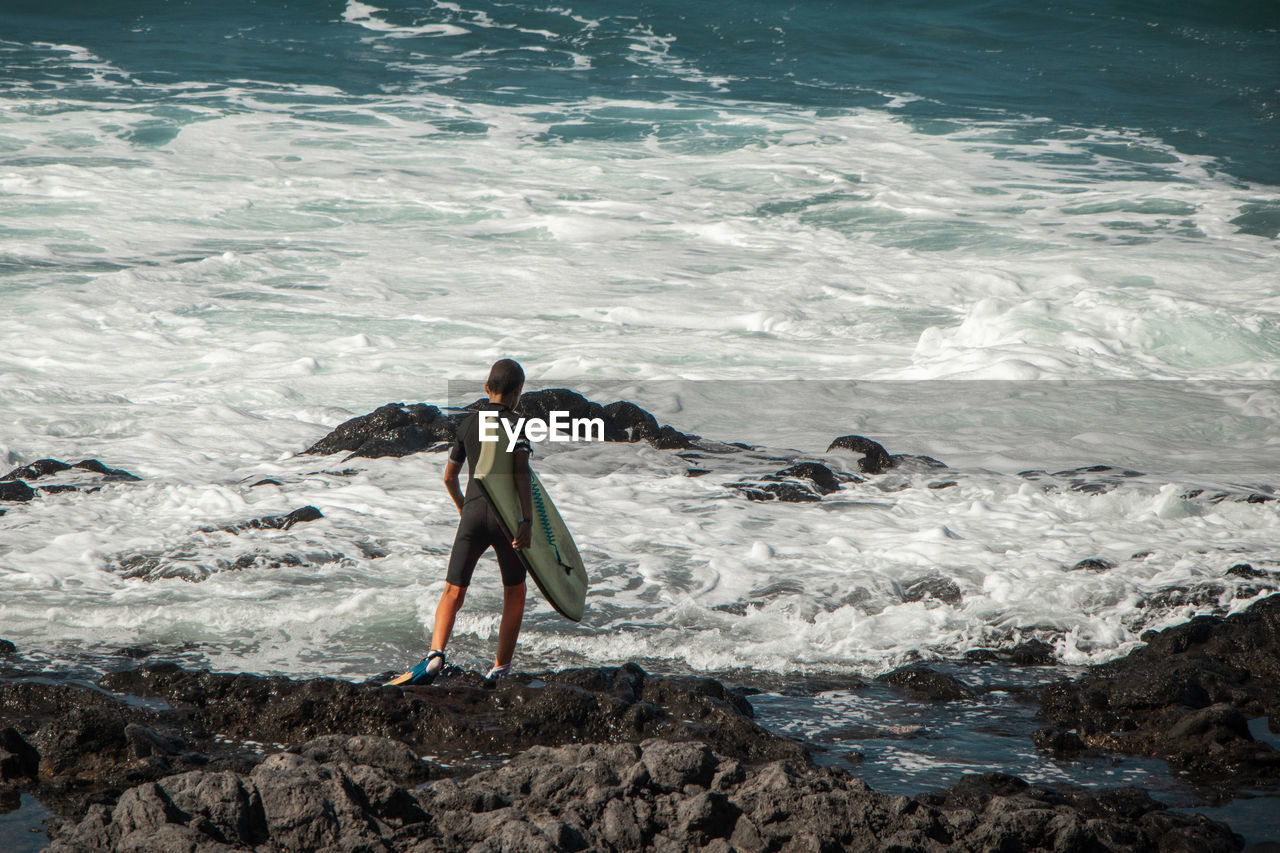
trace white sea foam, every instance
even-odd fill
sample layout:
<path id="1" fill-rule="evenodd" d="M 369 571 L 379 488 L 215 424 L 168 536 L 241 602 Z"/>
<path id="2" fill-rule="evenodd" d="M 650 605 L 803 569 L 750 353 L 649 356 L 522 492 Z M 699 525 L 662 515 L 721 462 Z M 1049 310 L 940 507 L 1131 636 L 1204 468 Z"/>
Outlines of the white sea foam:
<path id="1" fill-rule="evenodd" d="M 595 576 L 587 623 L 573 627 L 538 603 L 521 638 L 526 661 L 548 665 L 640 659 L 703 670 L 762 667 L 875 670 L 907 657 L 1045 636 L 1069 662 L 1100 660 L 1133 646 L 1141 630 L 1179 619 L 1206 603 L 1140 608 L 1137 601 L 1170 587 L 1219 582 L 1221 607 L 1243 607 L 1248 583 L 1221 577 L 1232 563 L 1275 561 L 1276 506 L 1184 497 L 1189 489 L 1276 486 L 1276 418 L 1280 331 L 1275 242 L 1238 233 L 1230 221 L 1255 193 L 1157 141 L 1097 130 L 1067 140 L 1039 138 L 1036 122 L 974 125 L 943 134 L 920 133 L 889 109 L 821 113 L 754 104 L 595 101 L 498 107 L 432 94 L 356 97 L 325 87 L 278 87 L 244 80 L 227 89 L 192 83 L 152 91 L 185 112 L 154 112 L 131 102 L 35 102 L 25 93 L 4 95 L 0 184 L 5 225 L 0 335 L 0 460 L 96 457 L 144 477 L 90 494 L 47 494 L 0 517 L 0 626 L 20 646 L 68 652 L 83 646 L 198 643 L 196 654 L 225 667 L 355 675 L 400 664 L 421 650 L 451 541 L 455 514 L 437 483 L 439 456 L 357 462 L 292 456 L 338 422 L 392 400 L 445 402 L 448 379 L 479 376 L 496 356 L 519 356 L 534 379 L 627 379 L 598 393 L 633 398 L 676 426 L 713 437 L 799 450 L 853 472 L 853 457 L 821 453 L 836 434 L 867 433 L 897 452 L 929 453 L 958 467 L 953 488 L 927 489 L 939 477 L 891 474 L 806 505 L 748 502 L 725 487 L 738 472 L 685 477 L 686 461 L 646 447 L 613 446 L 540 454 L 539 469 L 576 532 Z M 1130 466 L 1147 474 L 1102 495 L 1046 489 L 1016 472 L 1094 464 Z M 491 653 L 499 589 L 484 569 L 458 627 L 461 658 Z M 326 516 L 287 531 L 218 529 L 310 504 Z M 903 601 L 904 584 L 930 574 L 952 579 L 963 599 Z M 374 7 L 350 2 L 343 16 L 365 29 L 402 35 Z M 1064 379 L 1139 378 L 1155 380 L 1055 397 Z M 958 377 L 1042 381 L 1023 385 L 887 382 Z M 150 559 L 176 576 L 151 583 L 123 576 Z M 1067 571 L 1081 558 L 1116 561 L 1112 572 Z M 661 38 L 634 53 L 667 62 Z M 725 380 L 790 380 L 772 391 Z M 95 71 L 101 87 L 127 85 Z M 636 132 L 597 133 L 613 122 Z"/>

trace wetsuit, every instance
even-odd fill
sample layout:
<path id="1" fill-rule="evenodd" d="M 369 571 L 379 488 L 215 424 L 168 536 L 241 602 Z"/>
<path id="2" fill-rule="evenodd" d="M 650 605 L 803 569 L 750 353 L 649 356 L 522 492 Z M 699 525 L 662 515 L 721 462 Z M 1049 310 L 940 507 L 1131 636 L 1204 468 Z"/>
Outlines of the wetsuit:
<path id="1" fill-rule="evenodd" d="M 493 547 L 498 560 L 504 586 L 516 586 L 525 582 L 526 569 L 523 561 L 511 543 L 514 534 L 505 531 L 497 512 L 474 475 L 475 464 L 480 455 L 479 416 L 474 413 L 461 420 L 448 459 L 460 465 L 464 460 L 468 463 L 468 479 L 460 520 L 450 558 L 447 577 L 448 583 L 461 587 L 468 587 L 479 558 L 489 547 Z M 514 426 L 515 419 L 513 411 L 500 403 L 485 402 L 480 409 L 500 412 L 498 417 Z M 530 443 L 522 436 L 518 436 L 510 451 L 532 453 Z M 494 424 L 494 428 L 502 430 L 501 424 Z"/>

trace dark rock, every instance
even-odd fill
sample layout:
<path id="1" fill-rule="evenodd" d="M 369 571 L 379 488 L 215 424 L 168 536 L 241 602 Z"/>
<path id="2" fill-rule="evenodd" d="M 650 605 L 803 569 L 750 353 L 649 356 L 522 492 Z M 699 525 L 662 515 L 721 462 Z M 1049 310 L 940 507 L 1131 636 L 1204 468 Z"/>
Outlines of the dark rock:
<path id="1" fill-rule="evenodd" d="M 71 465 L 55 459 L 48 458 L 35 461 L 29 465 L 16 468 L 1 477 L 0 481 L 20 480 L 32 480 L 71 469 Z"/>
<path id="2" fill-rule="evenodd" d="M 903 600 L 908 603 L 932 598 L 950 605 L 957 605 L 963 600 L 963 595 L 957 584 L 952 580 L 937 576 L 918 579 L 906 585 L 903 590 Z"/>
<path id="3" fill-rule="evenodd" d="M 668 425 L 663 425 L 654 439 L 650 440 L 650 444 L 656 449 L 669 450 L 683 449 L 693 447 L 699 437 L 691 434 L 686 434 Z"/>
<path id="4" fill-rule="evenodd" d="M 28 743 L 17 730 L 11 727 L 0 729 L 0 784 L 9 784 L 24 780 L 34 780 L 38 774 L 40 756 L 36 749 Z"/>
<path id="5" fill-rule="evenodd" d="M 1047 642 L 1037 639 L 1033 639 L 1015 646 L 1010 652 L 1010 659 L 1012 663 L 1021 666 L 1049 666 L 1056 664 L 1056 658 L 1054 647 Z"/>
<path id="6" fill-rule="evenodd" d="M 936 701 L 949 701 L 975 698 L 973 692 L 951 676 L 921 665 L 913 664 L 879 676 L 876 680 L 902 689 L 918 698 Z"/>
<path id="7" fill-rule="evenodd" d="M 402 403 L 389 403 L 369 414 L 351 419 L 341 424 L 319 441 L 306 450 L 306 454 L 330 454 L 346 450 L 353 457 L 399 457 L 426 450 L 440 443 L 453 441 L 456 424 L 454 420 L 442 413 L 438 407 L 422 404 L 406 405 Z"/>
<path id="8" fill-rule="evenodd" d="M 22 480 L 8 480 L 0 483 L 0 501 L 21 502 L 31 501 L 35 496 L 35 490 Z"/>
<path id="9" fill-rule="evenodd" d="M 141 478 L 123 469 L 112 468 L 95 459 L 87 459 L 75 464 L 74 468 L 85 470 L 102 475 L 107 480 L 141 481 Z"/>
<path id="10" fill-rule="evenodd" d="M 262 486 L 271 485 L 279 487 L 283 485 L 282 482 L 274 478 L 265 478 L 250 485 L 250 488 L 256 488 Z"/>
<path id="11" fill-rule="evenodd" d="M 892 467 L 894 463 L 890 456 L 883 446 L 876 442 L 861 436 L 853 435 L 847 435 L 833 439 L 826 452 L 843 449 L 862 454 L 859 464 L 859 468 L 863 473 L 878 474 Z"/>
<path id="12" fill-rule="evenodd" d="M 1138 607 L 1147 612 L 1147 615 L 1187 607 L 1211 608 L 1219 611 L 1223 609 L 1220 603 L 1227 588 L 1218 583 L 1210 582 L 1188 587 L 1170 587 L 1159 590 L 1147 595 L 1138 603 Z"/>
<path id="13" fill-rule="evenodd" d="M 841 486 L 840 481 L 835 472 L 820 463 L 810 461 L 797 463 L 776 472 L 775 477 L 805 479 L 812 483 L 814 490 L 823 495 L 838 491 Z"/>
<path id="14" fill-rule="evenodd" d="M 16 654 L 17 648 L 15 644 L 8 640 L 0 639 L 0 657 Z"/>
<path id="15" fill-rule="evenodd" d="M 1051 727 L 1044 727 L 1036 731 L 1031 738 L 1037 748 L 1052 753 L 1055 757 L 1064 758 L 1073 757 L 1085 751 L 1087 747 L 1076 732 L 1064 731 Z"/>
<path id="16" fill-rule="evenodd" d="M 273 755 L 250 774 L 195 772 L 128 790 L 111 810 L 97 805 L 78 824 L 62 827 L 50 850 L 190 850 L 261 849 L 545 851 L 610 850 L 694 851 L 977 849 L 1236 851 L 1241 842 L 1227 827 L 1199 816 L 1170 812 L 1140 791 L 1061 795 L 1000 774 L 971 777 L 952 788 L 912 799 L 882 795 L 840 770 L 784 761 L 749 767 L 714 753 L 706 760 L 733 769 L 716 775 L 713 790 L 694 783 L 677 790 L 653 778 L 635 746 L 587 744 L 526 750 L 503 766 L 464 778 L 441 779 L 411 793 L 395 786 L 375 768 L 341 761 L 318 763 L 297 756 Z"/>
<path id="17" fill-rule="evenodd" d="M 802 503 L 807 502 L 817 502 L 821 500 L 821 496 L 805 486 L 794 482 L 763 482 L 761 483 L 731 483 L 726 486 L 734 489 L 751 501 L 767 501 L 778 500 L 784 502 Z"/>
<path id="18" fill-rule="evenodd" d="M 656 439 L 660 432 L 660 426 L 654 416 L 646 410 L 635 404 L 628 401 L 618 401 L 603 406 L 603 412 L 608 421 L 624 433 L 626 442 L 651 441 Z"/>
<path id="19" fill-rule="evenodd" d="M 1188 773 L 1194 782 L 1228 791 L 1280 780 L 1280 752 L 1250 736 L 1244 721 L 1261 715 L 1280 720 L 1280 596 L 1274 595 L 1256 602 L 1247 610 L 1227 617 L 1201 616 L 1179 626 L 1142 635 L 1147 644 L 1120 660 L 1094 667 L 1077 682 L 1061 682 L 1043 691 L 1039 715 L 1061 730 L 1075 729 L 1089 748 L 1162 758 Z"/>
<path id="20" fill-rule="evenodd" d="M 1086 558 L 1073 565 L 1069 570 L 1072 571 L 1091 571 L 1100 573 L 1114 568 L 1116 564 L 1103 558 Z"/>
<path id="21" fill-rule="evenodd" d="M 317 520 L 324 518 L 323 514 L 314 506 L 304 506 L 285 515 L 264 517 L 240 524 L 221 528 L 225 532 L 237 533 L 244 530 L 253 529 L 274 529 L 287 530 L 296 524 Z"/>
<path id="22" fill-rule="evenodd" d="M 1226 576 L 1248 579 L 1259 579 L 1270 578 L 1270 573 L 1254 568 L 1252 565 L 1245 563 L 1233 565 L 1226 572 Z"/>

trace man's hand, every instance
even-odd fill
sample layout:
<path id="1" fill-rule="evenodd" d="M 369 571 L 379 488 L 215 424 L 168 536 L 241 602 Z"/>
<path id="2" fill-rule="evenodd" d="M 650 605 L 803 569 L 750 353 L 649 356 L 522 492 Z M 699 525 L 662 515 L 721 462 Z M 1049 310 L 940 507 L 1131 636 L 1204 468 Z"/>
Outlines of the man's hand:
<path id="1" fill-rule="evenodd" d="M 517 550 L 521 550 L 529 547 L 531 542 L 531 522 L 525 520 L 518 525 L 516 536 L 512 539 L 512 546 Z"/>

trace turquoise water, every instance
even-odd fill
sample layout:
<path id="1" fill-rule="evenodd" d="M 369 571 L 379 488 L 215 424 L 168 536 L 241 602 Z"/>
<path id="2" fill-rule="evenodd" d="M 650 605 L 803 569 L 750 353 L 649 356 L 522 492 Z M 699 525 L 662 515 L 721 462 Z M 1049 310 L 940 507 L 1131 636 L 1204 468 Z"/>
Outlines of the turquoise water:
<path id="1" fill-rule="evenodd" d="M 1280 7 L 1266 0 L 1175 2 L 1095 0 L 1048 2 L 949 0 L 887 4 L 864 2 L 617 3 L 383 2 L 203 3 L 113 2 L 7 3 L 0 16 L 7 71 L 5 87 L 71 91 L 100 82 L 73 66 L 57 67 L 33 43 L 80 45 L 131 78 L 156 86 L 253 80 L 287 85 L 332 86 L 351 95 L 429 90 L 470 103 L 556 103 L 587 98 L 659 104 L 687 95 L 818 108 L 876 106 L 904 96 L 918 99 L 902 110 L 926 132 L 951 118 L 1030 116 L 1067 126 L 1122 128 L 1162 139 L 1184 152 L 1213 156 L 1239 179 L 1280 185 Z M 621 116 L 579 132 L 615 138 L 636 132 L 637 123 Z M 161 145 L 171 132 L 162 117 L 154 127 L 134 130 L 138 145 Z M 154 102 L 156 94 L 142 90 L 133 96 L 140 103 Z"/>

